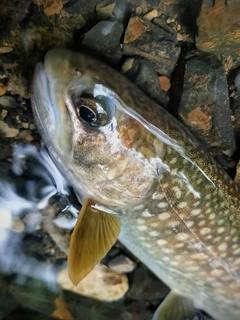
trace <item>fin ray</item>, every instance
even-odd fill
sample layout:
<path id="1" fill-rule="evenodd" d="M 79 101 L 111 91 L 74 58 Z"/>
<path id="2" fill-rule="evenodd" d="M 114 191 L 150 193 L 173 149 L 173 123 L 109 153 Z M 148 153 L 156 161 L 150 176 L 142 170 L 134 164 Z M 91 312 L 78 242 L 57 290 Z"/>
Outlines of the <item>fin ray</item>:
<path id="1" fill-rule="evenodd" d="M 93 207 L 90 199 L 85 199 L 73 232 L 71 236 L 68 257 L 68 268 L 69 276 L 73 284 L 77 285 L 94 267 L 107 253 L 116 241 L 120 232 L 120 221 L 118 217 Z"/>

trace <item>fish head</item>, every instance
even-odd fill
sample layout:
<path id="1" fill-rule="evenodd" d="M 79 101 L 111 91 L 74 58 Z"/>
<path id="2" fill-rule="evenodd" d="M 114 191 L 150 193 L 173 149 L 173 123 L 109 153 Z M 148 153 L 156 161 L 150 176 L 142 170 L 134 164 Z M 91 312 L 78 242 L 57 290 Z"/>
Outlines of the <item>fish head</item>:
<path id="1" fill-rule="evenodd" d="M 104 70 L 104 76 L 97 73 L 98 67 L 96 60 L 91 60 L 91 69 L 89 65 L 88 55 L 80 54 L 73 55 L 69 50 L 53 49 L 47 53 L 44 63 L 37 66 L 35 71 L 32 102 L 36 121 L 42 133 L 43 138 L 54 158 L 59 163 L 63 170 L 67 170 L 74 187 L 80 193 L 94 198 L 104 205 L 123 208 L 131 206 L 135 206 L 148 198 L 159 177 L 159 165 L 161 166 L 161 155 L 164 151 L 163 143 L 157 142 L 152 133 L 146 127 L 138 114 L 123 101 L 122 97 L 109 87 L 110 70 Z"/>

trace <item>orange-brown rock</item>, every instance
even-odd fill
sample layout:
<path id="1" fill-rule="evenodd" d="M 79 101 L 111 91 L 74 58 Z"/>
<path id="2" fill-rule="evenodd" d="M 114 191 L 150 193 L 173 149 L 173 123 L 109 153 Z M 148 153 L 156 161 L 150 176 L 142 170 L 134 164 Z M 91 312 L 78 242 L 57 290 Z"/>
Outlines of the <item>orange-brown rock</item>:
<path id="1" fill-rule="evenodd" d="M 240 0 L 228 0 L 226 6 L 225 1 L 221 0 L 216 0 L 214 6 L 210 6 L 208 0 L 203 0 L 201 9 L 200 14 L 197 20 L 198 32 L 198 36 L 196 40 L 196 44 L 199 49 L 206 52 L 211 53 L 220 57 L 221 56 L 226 59 L 230 56 L 235 59 L 235 63 L 240 61 Z"/>

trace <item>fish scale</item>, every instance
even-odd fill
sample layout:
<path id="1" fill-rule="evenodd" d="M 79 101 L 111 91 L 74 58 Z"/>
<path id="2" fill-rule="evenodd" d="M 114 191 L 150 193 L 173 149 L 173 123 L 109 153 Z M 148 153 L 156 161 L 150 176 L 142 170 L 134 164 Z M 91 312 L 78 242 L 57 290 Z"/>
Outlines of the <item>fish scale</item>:
<path id="1" fill-rule="evenodd" d="M 32 104 L 36 122 L 54 160 L 70 182 L 83 205 L 71 238 L 68 259 L 70 277 L 74 284 L 78 283 L 108 251 L 119 236 L 120 241 L 173 290 L 156 312 L 153 320 L 183 320 L 192 310 L 193 306 L 204 310 L 217 320 L 240 320 L 240 259 L 239 188 L 217 163 L 201 146 L 186 128 L 117 72 L 87 55 L 59 49 L 55 49 L 47 53 L 44 64 L 36 67 L 33 85 Z M 80 107 L 76 101 L 81 101 Z M 46 93 L 46 86 L 50 94 Z"/>

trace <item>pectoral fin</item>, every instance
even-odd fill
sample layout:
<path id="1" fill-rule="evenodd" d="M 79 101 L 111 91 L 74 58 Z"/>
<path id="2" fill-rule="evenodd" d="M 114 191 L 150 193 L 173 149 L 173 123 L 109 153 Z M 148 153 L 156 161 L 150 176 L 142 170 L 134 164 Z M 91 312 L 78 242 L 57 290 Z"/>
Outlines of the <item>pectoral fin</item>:
<path id="1" fill-rule="evenodd" d="M 195 313 L 195 309 L 194 309 L 192 300 L 186 297 L 181 296 L 172 291 L 171 291 L 165 299 L 158 308 L 155 313 L 152 320 L 184 320 Z"/>
<path id="2" fill-rule="evenodd" d="M 107 253 L 116 241 L 120 232 L 120 221 L 118 217 L 95 208 L 91 205 L 91 201 L 89 199 L 85 199 L 73 232 L 71 236 L 68 257 L 68 268 L 69 276 L 73 284 L 77 285 L 94 267 Z"/>

